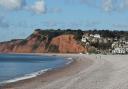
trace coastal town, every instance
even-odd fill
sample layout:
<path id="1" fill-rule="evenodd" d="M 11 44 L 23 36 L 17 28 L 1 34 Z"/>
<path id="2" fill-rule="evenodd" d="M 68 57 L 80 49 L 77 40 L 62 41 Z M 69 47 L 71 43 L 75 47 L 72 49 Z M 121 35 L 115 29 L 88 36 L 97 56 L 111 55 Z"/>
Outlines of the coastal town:
<path id="1" fill-rule="evenodd" d="M 92 54 L 128 54 L 128 32 L 126 31 L 117 31 L 99 30 L 88 30 L 84 31 L 79 29 L 77 30 L 68 29 L 64 30 L 60 29 L 54 30 L 56 29 L 48 29 L 44 30 L 40 29 L 36 29 L 34 32 L 25 39 L 14 39 L 10 41 L 0 42 L 0 53 L 73 53 Z"/>
<path id="2" fill-rule="evenodd" d="M 122 37 L 118 39 L 117 37 L 113 38 L 105 37 L 103 37 L 99 34 L 92 34 L 84 33 L 84 35 L 82 37 L 81 41 L 84 45 L 85 47 L 89 49 L 90 48 L 92 48 L 93 52 L 97 53 L 108 54 L 128 54 L 128 41 L 126 37 Z M 108 46 L 106 50 L 105 46 Z"/>

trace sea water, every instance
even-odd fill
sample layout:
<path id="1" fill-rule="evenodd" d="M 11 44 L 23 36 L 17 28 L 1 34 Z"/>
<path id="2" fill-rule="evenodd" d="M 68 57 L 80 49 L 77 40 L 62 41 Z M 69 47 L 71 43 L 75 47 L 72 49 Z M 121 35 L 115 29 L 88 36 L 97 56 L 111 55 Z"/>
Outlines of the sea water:
<path id="1" fill-rule="evenodd" d="M 35 77 L 38 75 L 43 73 L 49 70 L 55 69 L 66 65 L 67 64 L 68 64 L 72 61 L 70 60 L 65 60 L 64 58 L 56 56 L 47 56 L 35 55 L 15 54 L 0 54 L 0 84 L 14 82 L 25 79 Z"/>

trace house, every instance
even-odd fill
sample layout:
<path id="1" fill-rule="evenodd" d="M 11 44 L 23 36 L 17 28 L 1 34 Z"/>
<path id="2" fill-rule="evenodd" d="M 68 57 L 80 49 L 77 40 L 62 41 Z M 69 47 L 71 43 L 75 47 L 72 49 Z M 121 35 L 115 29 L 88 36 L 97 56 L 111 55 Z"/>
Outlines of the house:
<path id="1" fill-rule="evenodd" d="M 98 34 L 95 34 L 94 37 L 95 38 L 99 38 L 102 37 Z"/>
<path id="2" fill-rule="evenodd" d="M 92 34 L 90 34 L 90 37 L 94 37 L 94 35 Z"/>
<path id="3" fill-rule="evenodd" d="M 90 37 L 99 38 L 100 38 L 102 37 L 98 34 L 93 34 L 95 35 L 91 34 L 90 33 Z"/>
<path id="4" fill-rule="evenodd" d="M 113 45 L 112 43 L 111 48 L 117 48 L 118 46 L 118 42 L 113 42 Z"/>
<path id="5" fill-rule="evenodd" d="M 118 38 L 116 37 L 115 36 L 114 41 L 118 41 Z"/>
<path id="6" fill-rule="evenodd" d="M 84 42 L 88 42 L 86 41 L 90 38 L 86 35 L 83 35 L 81 41 Z"/>
<path id="7" fill-rule="evenodd" d="M 126 54 L 126 52 L 125 48 L 114 48 L 116 49 L 112 50 L 112 53 L 115 54 Z"/>
<path id="8" fill-rule="evenodd" d="M 128 53 L 128 48 L 126 48 L 126 53 Z"/>

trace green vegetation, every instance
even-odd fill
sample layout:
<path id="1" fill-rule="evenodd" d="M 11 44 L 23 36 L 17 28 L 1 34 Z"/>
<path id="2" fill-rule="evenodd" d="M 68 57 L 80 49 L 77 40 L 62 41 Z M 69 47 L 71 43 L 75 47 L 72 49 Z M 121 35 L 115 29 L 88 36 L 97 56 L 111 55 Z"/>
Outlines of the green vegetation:
<path id="1" fill-rule="evenodd" d="M 72 29 L 63 30 L 57 29 L 59 30 L 49 29 L 44 30 L 38 29 L 34 30 L 37 31 L 41 34 L 45 36 L 49 36 L 48 37 L 49 42 L 53 37 L 56 37 L 60 35 L 72 34 L 75 35 L 75 39 L 80 40 L 81 40 L 83 33 L 83 31 L 79 29 L 77 30 L 70 30 Z"/>
<path id="2" fill-rule="evenodd" d="M 91 42 L 88 41 L 90 46 L 98 49 L 99 50 L 107 50 L 111 48 L 111 45 L 113 41 L 111 42 L 110 43 L 108 39 L 112 39 L 113 40 L 117 39 L 118 40 L 123 37 L 125 37 L 126 40 L 128 40 L 128 31 L 118 31 L 102 30 L 87 30 L 83 31 L 80 29 L 76 30 L 68 29 L 61 30 L 61 29 L 54 30 L 56 29 L 47 29 L 45 30 L 37 29 L 34 31 L 40 34 L 36 34 L 34 33 L 29 36 L 30 38 L 39 37 L 36 39 L 38 39 L 36 43 L 33 46 L 33 50 L 37 49 L 39 46 L 41 42 L 46 40 L 46 45 L 45 45 L 46 47 L 45 48 L 50 50 L 47 51 L 52 52 L 57 52 L 59 51 L 57 46 L 53 45 L 51 45 L 49 46 L 50 43 L 53 38 L 61 35 L 66 35 L 70 34 L 74 35 L 74 39 L 76 39 L 80 44 L 81 42 L 81 41 L 83 34 L 87 34 L 85 33 L 92 34 L 100 34 L 102 38 L 100 39 L 104 41 L 102 43 L 100 40 L 100 43 L 98 39 L 94 39 L 94 43 L 93 41 Z M 21 41 L 20 44 L 21 45 L 25 45 L 27 42 L 27 40 L 25 39 Z M 90 53 L 96 53 L 94 49 L 92 49 L 91 48 Z M 105 38 L 107 39 L 104 39 Z"/>
<path id="3" fill-rule="evenodd" d="M 91 47 L 89 48 L 88 49 L 88 53 L 89 53 L 93 54 L 91 53 L 96 54 L 98 53 L 96 48 L 92 47 Z"/>
<path id="4" fill-rule="evenodd" d="M 37 41 L 33 46 L 33 50 L 37 49 L 42 41 L 46 40 L 46 37 L 43 35 L 39 35 L 37 39 L 39 39 Z"/>
<path id="5" fill-rule="evenodd" d="M 21 41 L 20 44 L 21 45 L 25 45 L 27 43 L 27 39 L 25 39 Z"/>
<path id="6" fill-rule="evenodd" d="M 59 50 L 58 46 L 54 45 L 50 45 L 48 51 L 49 52 L 58 53 L 59 51 Z"/>
<path id="7" fill-rule="evenodd" d="M 99 34 L 103 37 L 108 37 L 113 38 L 117 37 L 118 38 L 124 37 L 128 37 L 128 31 L 121 31 L 113 30 L 115 31 L 107 30 L 100 30 L 94 29 L 96 30 L 88 30 L 83 32 L 85 32 L 93 34 Z"/>
<path id="8" fill-rule="evenodd" d="M 103 37 L 115 38 L 116 36 L 117 38 L 126 37 L 128 40 L 128 31 L 119 31 L 113 30 L 115 31 L 105 30 L 96 30 L 98 29 L 91 30 L 87 30 L 83 31 L 80 29 L 76 30 L 70 29 L 56 29 L 58 30 L 52 29 L 47 29 L 45 30 L 37 29 L 34 31 L 37 31 L 41 34 L 45 36 L 48 36 L 49 37 L 49 41 L 50 40 L 54 37 L 64 34 L 74 34 L 75 35 L 75 39 L 80 40 L 81 39 L 83 34 L 85 33 L 94 34 L 99 34 Z"/>
<path id="9" fill-rule="evenodd" d="M 39 44 L 37 43 L 35 44 L 34 44 L 32 49 L 34 50 L 38 48 L 39 46 Z"/>

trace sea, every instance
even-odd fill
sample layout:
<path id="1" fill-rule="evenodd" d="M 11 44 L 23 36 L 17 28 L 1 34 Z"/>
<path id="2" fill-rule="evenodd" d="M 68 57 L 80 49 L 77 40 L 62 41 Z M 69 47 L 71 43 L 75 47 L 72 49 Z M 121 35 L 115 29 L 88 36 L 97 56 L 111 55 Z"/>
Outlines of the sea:
<path id="1" fill-rule="evenodd" d="M 51 70 L 63 67 L 72 62 L 71 58 L 68 58 L 71 60 L 65 60 L 65 58 L 56 56 L 52 55 L 54 56 L 43 56 L 39 55 L 23 54 L 0 54 L 0 84 L 4 84 L 8 83 L 15 82 L 26 79 L 35 77 L 41 74 Z"/>

